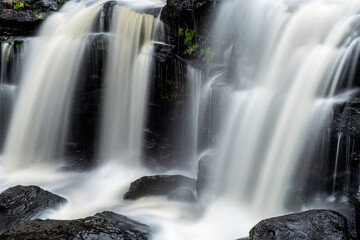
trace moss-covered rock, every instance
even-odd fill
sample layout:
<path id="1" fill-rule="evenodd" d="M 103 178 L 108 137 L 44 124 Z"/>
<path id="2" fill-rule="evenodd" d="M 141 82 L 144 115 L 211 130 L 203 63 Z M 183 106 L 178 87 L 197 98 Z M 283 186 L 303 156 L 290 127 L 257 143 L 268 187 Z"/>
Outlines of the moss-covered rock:
<path id="1" fill-rule="evenodd" d="M 65 1 L 61 0 L 3 0 L 0 4 L 0 35 L 5 36 L 32 35 L 35 33 L 41 22 L 54 12 L 58 10 Z"/>

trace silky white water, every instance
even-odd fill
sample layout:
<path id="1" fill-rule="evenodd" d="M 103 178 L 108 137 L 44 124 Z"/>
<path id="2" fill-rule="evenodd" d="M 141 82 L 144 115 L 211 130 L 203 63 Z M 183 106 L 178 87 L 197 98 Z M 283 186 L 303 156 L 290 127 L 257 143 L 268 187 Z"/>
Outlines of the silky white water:
<path id="1" fill-rule="evenodd" d="M 212 155 L 215 160 L 212 179 L 209 189 L 209 201 L 193 204 L 169 201 L 162 197 L 152 197 L 131 201 L 123 201 L 122 197 L 131 182 L 140 177 L 160 173 L 140 168 L 142 155 L 141 148 L 151 63 L 154 17 L 134 12 L 127 7 L 115 7 L 112 19 L 109 62 L 106 68 L 105 95 L 103 105 L 103 113 L 99 136 L 101 142 L 98 151 L 99 167 L 85 172 L 73 172 L 62 169 L 63 162 L 56 159 L 61 157 L 67 132 L 67 121 L 73 93 L 88 35 L 104 1 L 83 1 L 67 3 L 60 13 L 55 14 L 46 21 L 38 36 L 32 40 L 21 80 L 18 96 L 3 154 L 0 158 L 0 190 L 19 184 L 27 185 L 35 184 L 67 198 L 70 202 L 59 209 L 44 213 L 40 218 L 71 219 L 84 217 L 106 210 L 117 212 L 149 225 L 154 229 L 153 240 L 164 240 L 204 239 L 208 240 L 231 239 L 247 236 L 250 228 L 264 217 L 277 215 L 287 211 L 285 205 L 289 190 L 296 183 L 292 179 L 299 164 L 309 165 L 303 158 L 304 150 L 311 156 L 315 143 L 319 140 L 322 129 L 329 121 L 333 104 L 347 101 L 353 93 L 339 95 L 339 85 L 352 86 L 352 78 L 344 80 L 343 69 L 354 63 L 350 60 L 357 49 L 358 33 L 354 25 L 360 18 L 356 15 L 360 7 L 360 0 L 326 1 L 239 0 L 226 2 L 219 7 L 211 35 L 227 47 L 218 51 L 218 55 L 214 60 L 215 64 L 230 66 L 227 71 L 210 75 L 190 67 L 187 72 L 192 90 L 186 99 L 188 122 L 184 128 L 188 133 L 185 139 L 194 168 L 189 171 L 171 170 L 165 174 L 181 174 L 195 178 L 198 159 L 205 155 Z M 210 148 L 205 151 L 200 146 L 199 132 L 204 129 L 209 132 L 209 126 L 220 126 L 219 135 L 211 136 Z M 140 9 L 144 6 L 164 6 L 164 1 L 130 1 L 120 1 L 132 8 Z"/>
<path id="2" fill-rule="evenodd" d="M 292 177 L 299 164 L 306 165 L 306 159 L 301 159 L 301 154 L 305 151 L 310 151 L 307 139 L 317 138 L 325 122 L 330 116 L 331 106 L 321 99 L 332 98 L 341 80 L 340 74 L 344 66 L 344 60 L 349 58 L 349 49 L 353 49 L 352 43 L 357 41 L 357 35 L 349 36 L 349 33 L 358 31 L 352 25 L 358 20 L 357 13 L 360 6 L 359 1 L 300 1 L 295 7 L 293 2 L 259 0 L 230 2 L 222 7 L 214 33 L 228 41 L 234 41 L 230 46 L 235 54 L 240 57 L 236 60 L 234 79 L 239 89 L 229 93 L 229 115 L 224 118 L 221 144 L 217 169 L 214 173 L 220 194 L 237 200 L 261 216 L 269 216 L 283 212 L 288 191 L 294 183 Z M 224 25 L 233 27 L 233 31 L 223 30 Z M 226 11 L 228 18 L 223 17 Z M 234 25 L 234 18 L 238 19 Z"/>
<path id="3" fill-rule="evenodd" d="M 119 7 L 114 10 L 112 27 L 111 31 L 114 35 L 110 48 L 110 52 L 106 83 L 105 113 L 103 119 L 101 134 L 100 158 L 105 159 L 111 159 L 121 157 L 125 163 L 134 167 L 140 163 L 141 151 L 141 142 L 144 123 L 144 116 L 147 97 L 147 88 L 152 58 L 152 49 L 151 40 L 153 27 L 154 17 L 146 14 L 139 14 L 127 8 Z"/>

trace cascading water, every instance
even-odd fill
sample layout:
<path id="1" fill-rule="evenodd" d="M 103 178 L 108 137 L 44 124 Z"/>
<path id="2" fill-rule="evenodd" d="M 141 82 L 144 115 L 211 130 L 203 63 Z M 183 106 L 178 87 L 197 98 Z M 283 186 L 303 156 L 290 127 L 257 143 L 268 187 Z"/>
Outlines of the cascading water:
<path id="1" fill-rule="evenodd" d="M 358 31 L 354 23 L 360 19 L 356 14 L 360 7 L 359 0 L 346 0 L 339 2 L 322 0 L 304 1 L 262 0 L 222 1 L 211 35 L 217 42 L 217 57 L 205 72 L 189 66 L 178 71 L 188 77 L 190 90 L 185 96 L 184 124 L 180 126 L 179 143 L 183 144 L 185 158 L 189 158 L 194 169 L 180 173 L 193 177 L 197 171 L 197 159 L 208 157 L 214 160 L 209 190 L 210 198 L 203 196 L 199 205 L 170 201 L 163 197 L 152 197 L 131 201 L 121 200 L 131 181 L 142 176 L 159 173 L 140 168 L 142 135 L 144 126 L 153 48 L 154 33 L 159 26 L 153 16 L 140 13 L 148 6 L 156 8 L 164 5 L 164 1 L 149 0 L 119 1 L 108 4 L 112 9 L 110 26 L 106 26 L 103 9 L 105 1 L 84 1 L 69 1 L 60 12 L 55 14 L 46 21 L 38 36 L 31 40 L 17 100 L 5 146 L 0 169 L 1 175 L 0 191 L 16 184 L 35 184 L 66 197 L 70 202 L 60 209 L 42 214 L 40 218 L 68 219 L 85 217 L 103 210 L 115 211 L 145 223 L 154 228 L 153 239 L 161 240 L 205 239 L 209 240 L 234 239 L 247 235 L 250 228 L 261 218 L 286 212 L 286 202 L 294 185 L 301 185 L 305 179 L 294 182 L 294 176 L 308 169 L 317 147 L 332 117 L 334 105 L 348 101 L 356 91 L 348 91 L 354 84 L 356 61 L 359 56 Z M 98 134 L 100 144 L 95 150 L 101 164 L 90 171 L 78 173 L 57 168 L 56 158 L 62 159 L 67 137 L 70 111 L 77 80 L 81 73 L 89 43 L 102 38 L 107 39 L 98 46 L 102 50 L 107 49 L 103 78 L 103 100 Z M 335 190 L 338 162 L 336 158 L 333 186 Z M 0 100 L 4 96 L 1 83 Z M 92 73 L 91 78 L 98 79 L 98 75 Z M 227 71 L 219 71 L 225 67 Z"/>
<path id="2" fill-rule="evenodd" d="M 141 153 L 141 143 L 144 121 L 145 105 L 147 98 L 147 88 L 152 56 L 152 49 L 151 40 L 153 27 L 154 17 L 146 14 L 139 14 L 127 8 L 119 7 L 114 10 L 111 32 L 115 35 L 110 46 L 110 55 L 109 59 L 108 70 L 105 105 L 105 113 L 102 125 L 102 136 L 100 154 L 101 159 L 109 159 L 121 157 L 123 162 L 134 167 L 139 164 Z"/>
<path id="3" fill-rule="evenodd" d="M 228 110 L 229 114 L 223 121 L 222 137 L 215 181 L 219 183 L 217 191 L 226 196 L 237 199 L 261 215 L 271 215 L 284 211 L 285 202 L 294 179 L 292 179 L 299 165 L 307 165 L 306 159 L 302 159 L 302 153 L 311 149 L 308 139 L 318 138 L 326 121 L 330 116 L 332 99 L 342 81 L 341 74 L 357 43 L 356 26 L 352 25 L 358 20 L 356 13 L 360 6 L 359 1 L 345 1 L 338 3 L 323 1 L 306 1 L 296 5 L 292 2 L 257 0 L 259 1 L 247 1 L 229 2 L 222 7 L 214 32 L 225 44 L 229 42 L 233 56 L 238 56 L 233 64 L 233 84 L 238 88 L 229 93 L 230 106 Z M 225 31 L 222 26 L 228 26 L 234 29 Z M 344 86 L 351 85 L 352 78 Z M 225 11 L 228 17 L 223 17 Z"/>
<path id="4" fill-rule="evenodd" d="M 5 146 L 3 166 L 10 169 L 16 169 L 38 163 L 49 163 L 57 154 L 61 153 L 64 147 L 70 104 L 81 59 L 86 43 L 84 39 L 92 27 L 92 23 L 100 10 L 100 6 L 95 6 L 84 10 L 84 2 L 68 4 L 62 13 L 55 14 L 46 22 L 37 38 L 33 39 L 29 58 L 26 62 L 24 77 L 21 81 L 21 86 Z"/>

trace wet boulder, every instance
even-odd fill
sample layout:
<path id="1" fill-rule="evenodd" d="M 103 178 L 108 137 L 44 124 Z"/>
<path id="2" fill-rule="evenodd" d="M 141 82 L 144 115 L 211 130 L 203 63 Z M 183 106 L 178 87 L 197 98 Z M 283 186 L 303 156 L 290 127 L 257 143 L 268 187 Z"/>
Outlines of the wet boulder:
<path id="1" fill-rule="evenodd" d="M 19 186 L 12 187 L 6 190 L 0 194 L 0 229 L 1 231 L 17 224 L 20 222 L 36 218 L 43 212 L 46 210 L 56 208 L 68 201 L 64 198 L 42 189 L 36 186 Z"/>
<path id="2" fill-rule="evenodd" d="M 131 183 L 130 187 L 127 193 L 126 192 L 123 198 L 129 200 L 133 200 L 148 196 L 168 196 L 172 192 L 177 189 L 182 187 L 193 190 L 195 190 L 196 180 L 191 178 L 180 175 L 158 175 L 154 176 L 146 176 L 139 179 Z"/>
<path id="3" fill-rule="evenodd" d="M 272 240 L 295 239 L 315 239 L 338 240 L 345 240 L 349 239 L 348 235 L 347 220 L 343 215 L 337 212 L 329 210 L 311 210 L 305 212 L 297 213 L 263 220 L 254 227 L 250 232 L 250 239 L 255 240 L 272 239 Z"/>
<path id="4" fill-rule="evenodd" d="M 65 1 L 66 0 L 24 0 L 20 1 L 12 0 L 3 0 L 0 4 L 0 35 L 8 36 L 29 35 L 33 35 L 43 20 L 45 19 L 54 12 L 58 10 Z"/>
<path id="5" fill-rule="evenodd" d="M 124 216 L 116 214 L 112 212 L 103 212 L 83 219 L 69 220 L 35 220 L 23 222 L 5 231 L 0 237 L 1 240 L 20 239 L 24 240 L 37 239 L 48 239 L 57 240 L 68 239 L 79 240 L 77 239 L 85 240 L 120 239 L 146 240 L 150 238 L 150 229 L 148 226 L 132 220 Z"/>

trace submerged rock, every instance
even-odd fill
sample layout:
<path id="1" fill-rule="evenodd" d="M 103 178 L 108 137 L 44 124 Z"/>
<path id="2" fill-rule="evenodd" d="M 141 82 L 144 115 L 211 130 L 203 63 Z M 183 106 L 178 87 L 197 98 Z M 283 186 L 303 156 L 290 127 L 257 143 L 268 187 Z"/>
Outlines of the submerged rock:
<path id="1" fill-rule="evenodd" d="M 83 219 L 69 220 L 35 220 L 23 222 L 9 229 L 0 235 L 0 239 L 4 240 L 9 239 L 20 239 L 24 240 L 37 239 L 67 240 L 72 239 L 90 240 L 99 239 L 97 240 L 112 239 L 147 240 L 150 236 L 150 229 L 148 226 L 132 220 L 124 216 L 116 214 L 112 212 L 103 212 Z"/>
<path id="2" fill-rule="evenodd" d="M 55 208 L 62 204 L 68 201 L 64 198 L 42 189 L 36 186 L 19 186 L 12 187 L 6 190 L 0 194 L 0 229 L 1 231 L 17 224 L 20 222 L 36 218 L 40 214 L 45 210 Z"/>
<path id="3" fill-rule="evenodd" d="M 295 239 L 315 239 L 338 240 L 345 240 L 349 239 L 348 236 L 347 220 L 343 215 L 337 212 L 329 210 L 312 210 L 304 212 L 298 213 L 263 220 L 254 227 L 250 232 L 250 240 L 259 240 L 270 239 L 274 240 Z"/>
<path id="4" fill-rule="evenodd" d="M 176 189 L 170 193 L 168 199 L 171 200 L 177 201 L 192 202 L 196 202 L 196 198 L 193 192 L 188 188 L 181 188 L 183 187 Z"/>
<path id="5" fill-rule="evenodd" d="M 211 156 L 207 155 L 206 155 L 199 160 L 198 171 L 198 175 L 196 185 L 197 196 L 201 199 L 206 191 L 207 188 L 210 180 L 210 169 L 213 161 Z"/>
<path id="6" fill-rule="evenodd" d="M 3 0 L 0 4 L 0 35 L 12 36 L 21 35 L 30 35 L 34 34 L 36 30 L 39 26 L 41 22 L 54 12 L 58 10 L 65 0 L 24 0 L 20 1 L 12 0 Z"/>
<path id="7" fill-rule="evenodd" d="M 132 183 L 128 192 L 124 194 L 124 199 L 133 200 L 143 197 L 148 196 L 155 196 L 168 195 L 175 190 L 182 187 L 187 188 L 191 190 L 195 190 L 196 180 L 191 178 L 179 175 L 157 175 L 155 176 L 146 176 L 141 178 L 137 180 Z"/>

